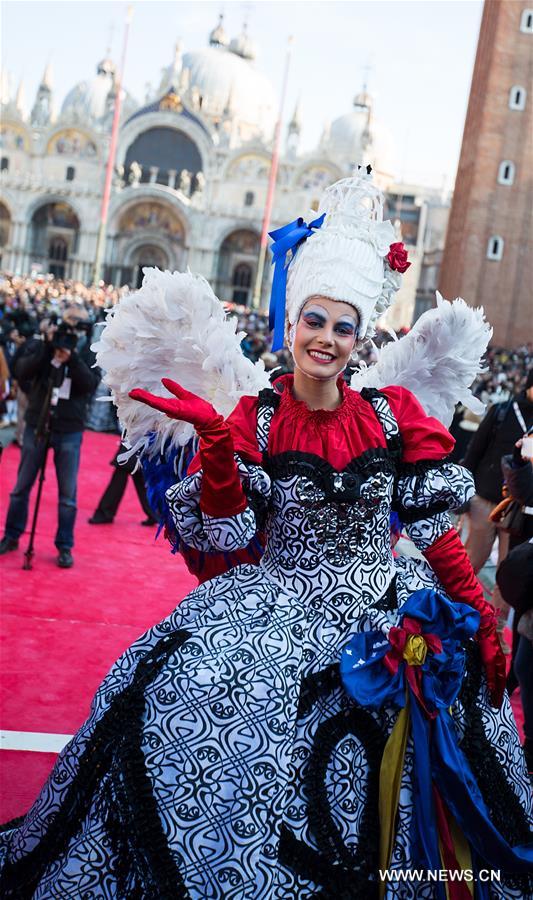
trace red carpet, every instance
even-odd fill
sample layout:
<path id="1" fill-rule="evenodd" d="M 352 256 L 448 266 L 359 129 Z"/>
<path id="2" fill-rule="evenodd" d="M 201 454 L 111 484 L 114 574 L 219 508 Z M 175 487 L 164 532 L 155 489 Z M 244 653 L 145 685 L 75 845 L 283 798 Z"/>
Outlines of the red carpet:
<path id="1" fill-rule="evenodd" d="M 56 552 L 53 542 L 57 519 L 57 489 L 51 456 L 41 504 L 32 571 L 22 571 L 23 552 L 27 545 L 27 534 L 21 541 L 21 550 L 0 558 L 2 638 L 1 651 L 0 730 L 70 734 L 85 720 L 93 693 L 115 659 L 143 631 L 167 615 L 196 583 L 179 557 L 171 554 L 163 537 L 155 541 L 156 529 L 139 526 L 144 517 L 132 484 L 128 487 L 113 525 L 91 526 L 87 523 L 113 471 L 108 464 L 118 444 L 116 436 L 87 432 L 84 437 L 78 487 L 78 517 L 76 526 L 73 570 L 60 570 L 55 564 Z M 0 754 L 0 822 L 24 813 L 29 808 L 53 765 L 54 753 L 2 750 Z M 20 451 L 12 445 L 3 453 L 1 478 L 2 528 L 8 496 L 15 480 Z"/>
<path id="2" fill-rule="evenodd" d="M 85 719 L 93 693 L 115 659 L 143 631 L 167 615 L 196 583 L 179 557 L 171 555 L 162 536 L 155 542 L 155 530 L 139 526 L 143 516 L 132 483 L 128 488 L 113 526 L 89 526 L 87 520 L 94 510 L 112 472 L 108 463 L 115 451 L 117 440 L 114 436 L 87 432 L 84 437 L 79 482 L 79 505 L 74 547 L 75 567 L 70 570 L 59 570 L 55 564 L 56 551 L 53 543 L 57 512 L 57 492 L 53 463 L 50 459 L 40 512 L 33 571 L 21 570 L 27 535 L 21 542 L 21 550 L 0 558 L 0 574 L 2 591 L 1 704 L 0 730 L 72 734 Z M 55 754 L 20 750 L 0 751 L 0 822 L 27 812 L 53 765 Z M 19 448 L 9 447 L 2 458 L 1 496 L 3 511 L 15 479 L 19 456 Z M 519 707 L 518 693 L 514 695 L 515 715 Z"/>

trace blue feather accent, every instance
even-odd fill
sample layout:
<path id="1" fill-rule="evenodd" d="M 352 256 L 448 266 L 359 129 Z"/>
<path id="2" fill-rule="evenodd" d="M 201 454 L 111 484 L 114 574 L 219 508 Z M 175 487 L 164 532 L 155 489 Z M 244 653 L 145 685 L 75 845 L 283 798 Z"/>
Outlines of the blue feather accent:
<path id="1" fill-rule="evenodd" d="M 186 475 L 189 464 L 197 452 L 198 438 L 193 438 L 183 447 L 172 447 L 163 454 L 158 455 L 150 459 L 145 456 L 141 459 L 149 505 L 159 523 L 156 538 L 165 528 L 173 553 L 179 552 L 180 540 L 173 521 L 166 499 L 166 491 L 173 485 L 182 480 Z M 150 435 L 151 443 L 156 435 Z"/>
<path id="2" fill-rule="evenodd" d="M 194 437 L 183 447 L 172 447 L 165 452 L 150 459 L 143 455 L 141 460 L 149 504 L 159 523 L 156 539 L 164 528 L 172 553 L 181 552 L 189 569 L 198 576 L 204 570 L 206 558 L 223 557 L 226 569 L 230 569 L 245 562 L 257 564 L 263 554 L 263 546 L 258 538 L 254 537 L 245 550 L 223 554 L 215 550 L 211 553 L 194 551 L 181 541 L 173 520 L 166 498 L 166 491 L 172 486 L 186 477 L 188 468 L 198 449 L 198 438 Z M 151 435 L 151 443 L 156 435 Z"/>

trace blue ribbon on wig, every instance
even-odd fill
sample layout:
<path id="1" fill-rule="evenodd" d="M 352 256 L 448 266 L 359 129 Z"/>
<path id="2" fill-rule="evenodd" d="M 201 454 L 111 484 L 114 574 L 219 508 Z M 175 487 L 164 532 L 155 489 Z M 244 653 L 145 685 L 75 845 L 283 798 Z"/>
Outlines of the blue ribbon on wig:
<path id="1" fill-rule="evenodd" d="M 291 250 L 294 257 L 298 247 L 317 229 L 321 227 L 325 217 L 325 213 L 308 224 L 300 217 L 287 225 L 268 233 L 273 241 L 271 251 L 273 256 L 272 263 L 275 266 L 269 310 L 269 328 L 274 331 L 272 347 L 273 353 L 283 348 L 284 341 L 287 270 L 287 253 Z"/>
<path id="2" fill-rule="evenodd" d="M 423 589 L 412 593 L 399 612 L 403 615 L 419 621 L 423 632 L 434 634 L 441 639 L 442 651 L 438 654 L 427 653 L 426 661 L 420 666 L 422 677 L 422 694 L 427 708 L 433 711 L 433 718 L 427 718 L 411 690 L 410 715 L 414 754 L 413 815 L 413 850 L 418 863 L 429 869 L 440 868 L 436 817 L 432 793 L 432 783 L 436 784 L 443 801 L 461 828 L 477 859 L 503 871 L 516 873 L 533 871 L 533 843 L 511 846 L 494 824 L 470 766 L 460 747 L 457 730 L 449 710 L 459 694 L 465 665 L 464 642 L 473 636 L 479 626 L 479 614 L 467 605 L 450 602 L 445 596 L 432 590 Z M 346 691 L 361 705 L 376 708 L 386 705 L 404 706 L 408 686 L 405 662 L 400 664 L 395 674 L 391 674 L 383 663 L 383 658 L 391 646 L 381 631 L 354 634 L 342 654 L 340 666 L 341 677 Z M 488 896 L 477 884 L 478 898 Z"/>

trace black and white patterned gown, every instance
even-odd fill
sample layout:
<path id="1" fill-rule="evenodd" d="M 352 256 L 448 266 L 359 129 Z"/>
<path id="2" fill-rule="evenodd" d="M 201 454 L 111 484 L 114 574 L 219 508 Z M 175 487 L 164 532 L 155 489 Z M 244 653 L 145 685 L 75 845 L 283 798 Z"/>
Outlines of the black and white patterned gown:
<path id="1" fill-rule="evenodd" d="M 1 897 L 71 900 L 107 898 L 149 898 L 153 900 L 305 900 L 312 897 L 377 898 L 379 826 L 377 810 L 379 763 L 398 711 L 386 708 L 376 712 L 356 706 L 341 687 L 338 664 L 341 650 L 355 631 L 387 627 L 397 622 L 397 610 L 412 590 L 437 583 L 424 560 L 392 557 L 389 520 L 392 506 L 399 507 L 410 521 L 411 538 L 423 549 L 450 527 L 445 509 L 459 506 L 473 491 L 470 474 L 444 460 L 409 470 L 401 466 L 401 434 L 384 394 L 368 391 L 363 400 L 372 406 L 386 437 L 386 447 L 368 449 L 339 471 L 324 458 L 300 450 L 269 454 L 269 429 L 280 398 L 264 391 L 257 408 L 257 438 L 263 465 L 237 460 L 250 505 L 229 520 L 204 517 L 198 507 L 201 472 L 190 475 L 167 494 L 183 540 L 198 549 L 231 551 L 246 545 L 259 527 L 266 535 L 266 549 L 260 566 L 242 565 L 197 587 L 170 615 L 135 642 L 114 665 L 94 698 L 89 719 L 60 755 L 45 788 L 22 823 L 4 833 Z M 513 845 L 526 841 L 532 818 L 531 791 L 508 699 L 499 712 L 491 708 L 475 645 L 471 645 L 463 689 L 454 713 L 465 752 L 495 823 Z M 410 867 L 412 755 L 408 745 L 391 868 Z M 385 897 L 432 900 L 433 884 L 388 884 Z M 491 898 L 522 898 L 532 896 L 523 876 L 491 886 Z"/>

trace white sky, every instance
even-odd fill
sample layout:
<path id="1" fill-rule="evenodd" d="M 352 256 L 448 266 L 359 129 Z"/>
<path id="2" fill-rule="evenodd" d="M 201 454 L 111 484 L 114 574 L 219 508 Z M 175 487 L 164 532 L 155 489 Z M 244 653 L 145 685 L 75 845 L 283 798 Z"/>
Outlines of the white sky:
<path id="1" fill-rule="evenodd" d="M 206 0 L 136 0 L 133 14 L 124 84 L 137 100 L 143 103 L 147 82 L 158 85 L 161 69 L 172 60 L 175 40 L 182 38 L 186 51 L 203 47 L 222 10 L 229 38 L 238 34 L 246 17 L 250 37 L 256 41 L 259 50 L 256 66 L 270 77 L 279 96 L 287 38 L 294 35 L 293 53 L 284 119 L 286 123 L 300 97 L 303 122 L 302 147 L 310 150 L 318 140 L 326 121 L 349 111 L 366 75 L 369 90 L 375 99 L 375 114 L 391 133 L 398 179 L 442 187 L 453 187 L 482 11 L 482 0 L 292 0 L 216 1 Z M 104 0 L 3 0 L 1 7 L 1 62 L 13 76 L 15 89 L 21 77 L 25 80 L 26 106 L 30 109 L 46 63 L 52 61 L 54 97 L 57 108 L 74 83 L 94 77 L 96 65 L 110 47 L 115 62 L 120 57 L 126 2 Z"/>

